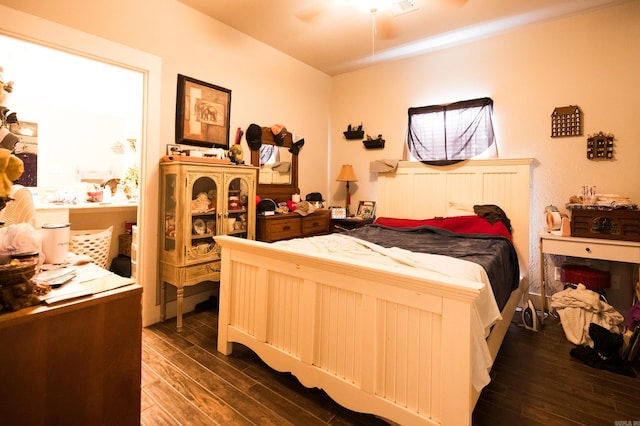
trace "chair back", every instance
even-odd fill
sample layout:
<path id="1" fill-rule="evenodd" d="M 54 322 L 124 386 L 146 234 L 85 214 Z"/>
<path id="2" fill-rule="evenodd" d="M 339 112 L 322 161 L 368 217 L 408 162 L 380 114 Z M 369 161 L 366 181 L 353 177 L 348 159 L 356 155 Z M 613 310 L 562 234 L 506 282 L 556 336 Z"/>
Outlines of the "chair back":
<path id="1" fill-rule="evenodd" d="M 71 230 L 70 235 L 69 250 L 73 253 L 86 255 L 90 257 L 93 263 L 105 269 L 108 269 L 109 257 L 112 235 L 113 225 L 106 229 L 88 230 Z"/>
<path id="2" fill-rule="evenodd" d="M 8 201 L 4 209 L 0 211 L 0 221 L 4 222 L 5 225 L 24 223 L 28 223 L 34 227 L 36 222 L 35 217 L 35 208 L 31 191 L 27 188 L 21 185 L 13 185 L 9 195 L 14 201 Z"/>

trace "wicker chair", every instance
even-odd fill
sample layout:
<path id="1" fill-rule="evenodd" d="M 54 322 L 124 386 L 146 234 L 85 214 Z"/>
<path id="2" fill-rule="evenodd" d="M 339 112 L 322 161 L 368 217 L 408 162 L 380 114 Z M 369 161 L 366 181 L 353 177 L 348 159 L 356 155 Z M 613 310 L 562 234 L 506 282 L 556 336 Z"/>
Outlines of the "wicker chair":
<path id="1" fill-rule="evenodd" d="M 93 263 L 105 269 L 108 269 L 110 248 L 112 236 L 113 226 L 103 230 L 71 230 L 70 237 L 69 250 L 73 253 L 86 255 L 90 257 Z"/>

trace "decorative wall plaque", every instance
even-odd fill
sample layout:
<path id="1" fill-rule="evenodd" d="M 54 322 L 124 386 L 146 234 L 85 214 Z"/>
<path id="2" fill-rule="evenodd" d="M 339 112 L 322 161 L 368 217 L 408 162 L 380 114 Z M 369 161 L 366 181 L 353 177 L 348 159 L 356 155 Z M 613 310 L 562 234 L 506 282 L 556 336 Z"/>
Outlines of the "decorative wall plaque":
<path id="1" fill-rule="evenodd" d="M 568 106 L 555 108 L 551 116 L 551 137 L 581 136 L 583 133 L 583 120 L 581 108 L 575 105 Z"/>
<path id="2" fill-rule="evenodd" d="M 587 158 L 591 160 L 598 159 L 613 159 L 613 154 L 614 134 L 599 132 L 596 134 L 588 135 L 587 144 Z"/>

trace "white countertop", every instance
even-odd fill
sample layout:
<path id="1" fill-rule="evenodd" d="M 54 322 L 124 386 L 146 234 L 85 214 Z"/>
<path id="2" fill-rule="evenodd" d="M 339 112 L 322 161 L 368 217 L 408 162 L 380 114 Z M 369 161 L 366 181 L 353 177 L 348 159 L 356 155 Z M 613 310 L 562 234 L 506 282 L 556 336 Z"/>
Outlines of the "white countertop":
<path id="1" fill-rule="evenodd" d="M 56 203 L 36 203 L 35 206 L 36 211 L 41 210 L 54 210 L 67 209 L 71 210 L 92 209 L 113 209 L 117 208 L 132 209 L 139 207 L 137 201 L 132 202 L 128 201 L 126 202 L 112 202 L 106 203 L 88 202 L 76 204 Z"/>

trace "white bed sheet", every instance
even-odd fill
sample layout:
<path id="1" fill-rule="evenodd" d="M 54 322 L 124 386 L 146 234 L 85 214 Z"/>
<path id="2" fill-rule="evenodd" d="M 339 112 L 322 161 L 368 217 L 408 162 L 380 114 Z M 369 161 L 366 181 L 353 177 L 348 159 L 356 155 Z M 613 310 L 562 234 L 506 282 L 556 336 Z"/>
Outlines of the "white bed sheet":
<path id="1" fill-rule="evenodd" d="M 473 376 L 472 383 L 475 389 L 479 391 L 490 382 L 489 372 L 492 362 L 486 339 L 494 323 L 502 318 L 491 288 L 487 274 L 483 267 L 475 263 L 451 257 L 424 253 L 417 253 L 396 247 L 386 248 L 373 243 L 348 236 L 343 234 L 336 233 L 321 236 L 279 241 L 273 244 L 300 252 L 326 255 L 340 259 L 352 259 L 361 262 L 398 267 L 424 270 L 427 274 L 471 281 L 482 285 L 480 293 L 473 306 L 473 315 L 477 318 L 472 323 L 471 331 L 473 348 L 472 355 L 472 368 Z"/>

